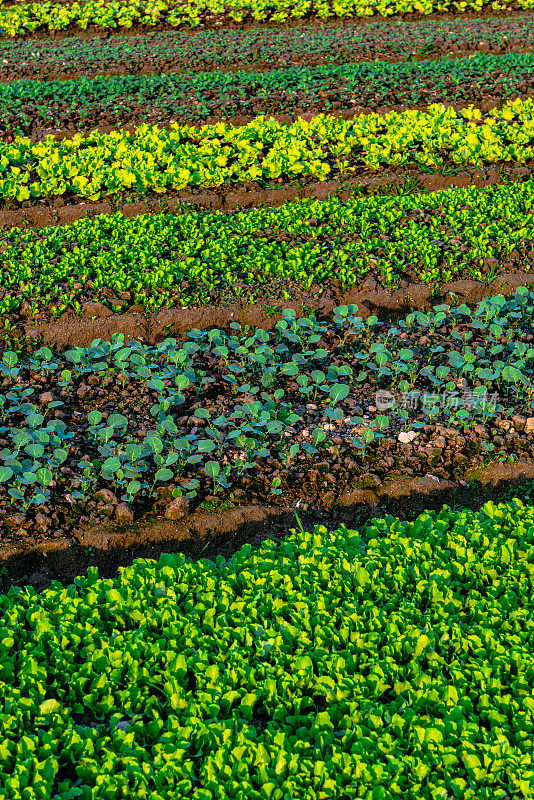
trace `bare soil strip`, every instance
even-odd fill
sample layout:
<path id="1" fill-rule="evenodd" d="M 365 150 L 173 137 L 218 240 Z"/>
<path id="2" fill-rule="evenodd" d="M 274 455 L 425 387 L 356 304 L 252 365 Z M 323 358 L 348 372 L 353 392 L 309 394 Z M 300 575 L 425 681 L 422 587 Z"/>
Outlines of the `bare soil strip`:
<path id="1" fill-rule="evenodd" d="M 534 478 L 534 460 L 512 463 L 496 462 L 484 467 L 466 472 L 464 479 L 453 481 L 437 481 L 431 476 L 416 477 L 394 476 L 370 488 L 354 488 L 338 495 L 330 509 L 313 508 L 300 500 L 285 507 L 255 504 L 235 505 L 230 508 L 198 511 L 179 521 L 164 519 L 144 521 L 126 526 L 112 523 L 75 531 L 71 536 L 28 540 L 24 544 L 0 542 L 0 593 L 6 593 L 12 585 L 32 586 L 40 593 L 54 580 L 66 586 L 91 566 L 97 566 L 101 578 L 116 577 L 120 567 L 130 565 L 137 558 L 158 559 L 162 553 L 181 552 L 193 559 L 206 558 L 214 560 L 219 554 L 229 559 L 245 542 L 256 546 L 266 539 L 277 539 L 286 536 L 289 529 L 298 527 L 297 517 L 305 530 L 313 530 L 314 525 L 324 525 L 333 530 L 343 523 L 349 527 L 354 527 L 369 519 L 391 514 L 401 519 L 410 519 L 427 509 L 440 509 L 444 503 L 478 511 L 489 500 L 497 503 L 503 494 Z"/>

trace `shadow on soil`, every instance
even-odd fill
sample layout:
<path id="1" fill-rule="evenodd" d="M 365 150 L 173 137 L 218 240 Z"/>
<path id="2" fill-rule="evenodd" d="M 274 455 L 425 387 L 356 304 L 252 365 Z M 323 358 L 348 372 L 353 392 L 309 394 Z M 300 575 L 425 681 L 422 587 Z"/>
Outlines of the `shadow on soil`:
<path id="1" fill-rule="evenodd" d="M 122 528 L 112 524 L 103 528 L 89 530 L 78 537 L 78 542 L 66 540 L 51 540 L 38 549 L 18 553 L 4 559 L 0 571 L 0 593 L 6 593 L 11 586 L 33 586 L 39 593 L 56 580 L 66 587 L 79 575 L 86 574 L 88 567 L 97 566 L 100 578 L 116 578 L 120 567 L 131 565 L 138 558 L 158 559 L 162 553 L 182 553 L 194 560 L 204 558 L 214 560 L 218 554 L 228 558 L 247 543 L 257 546 L 267 539 L 284 539 L 292 529 L 313 530 L 315 525 L 323 525 L 332 531 L 344 523 L 349 528 L 357 528 L 367 520 L 390 514 L 402 520 L 412 520 L 426 509 L 440 510 L 443 505 L 479 511 L 486 501 L 503 502 L 517 496 L 530 503 L 534 485 L 534 461 L 512 464 L 494 464 L 478 472 L 477 477 L 459 484 L 443 481 L 437 486 L 421 485 L 421 479 L 393 478 L 388 491 L 356 490 L 344 507 L 338 505 L 329 510 L 256 506 L 237 506 L 226 511 L 196 513 L 186 525 L 161 519 L 147 520 Z"/>

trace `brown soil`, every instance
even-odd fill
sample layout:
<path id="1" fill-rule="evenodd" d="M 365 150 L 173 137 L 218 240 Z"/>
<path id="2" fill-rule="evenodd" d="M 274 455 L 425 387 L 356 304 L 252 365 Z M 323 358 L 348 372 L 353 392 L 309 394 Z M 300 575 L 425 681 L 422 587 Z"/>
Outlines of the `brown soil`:
<path id="1" fill-rule="evenodd" d="M 54 580 L 67 585 L 91 566 L 97 566 L 101 578 L 116 577 L 120 567 L 129 565 L 137 558 L 158 559 L 162 553 L 180 552 L 195 560 L 202 558 L 215 559 L 218 554 L 228 558 L 247 542 L 255 546 L 267 539 L 281 539 L 300 522 L 305 530 L 312 530 L 315 525 L 324 525 L 331 531 L 343 523 L 348 527 L 359 527 L 365 520 L 391 514 L 401 519 L 410 519 L 427 509 L 440 509 L 443 503 L 479 510 L 487 500 L 498 502 L 503 492 L 534 478 L 534 460 L 513 463 L 495 463 L 483 468 L 466 472 L 463 480 L 437 480 L 431 475 L 416 478 L 392 476 L 373 488 L 353 488 L 339 495 L 330 509 L 317 509 L 300 502 L 288 506 L 248 505 L 236 506 L 219 511 L 198 511 L 179 522 L 162 519 L 125 525 L 110 524 L 76 531 L 69 537 L 29 541 L 22 547 L 12 543 L 0 543 L 0 592 L 5 593 L 11 586 L 28 585 L 41 592 Z"/>
<path id="2" fill-rule="evenodd" d="M 298 315 L 313 307 L 317 320 L 331 320 L 334 307 L 353 304 L 358 305 L 358 315 L 365 319 L 374 314 L 382 321 L 389 320 L 414 310 L 428 311 L 439 303 L 465 303 L 471 306 L 486 297 L 511 294 L 520 286 L 534 286 L 534 273 L 512 270 L 500 274 L 490 283 L 469 279 L 461 279 L 448 282 L 438 289 L 428 284 L 404 281 L 399 289 L 379 289 L 372 277 L 363 284 L 342 292 L 340 283 L 335 281 L 330 288 L 322 290 L 319 294 L 302 290 L 293 301 L 281 302 L 274 298 L 276 310 L 268 309 L 265 301 L 252 304 L 242 302 L 229 306 L 208 306 L 193 308 L 176 308 L 149 315 L 134 313 L 107 315 L 102 305 L 102 315 L 90 319 L 65 314 L 58 322 L 41 324 L 30 323 L 24 326 L 24 335 L 28 343 L 35 341 L 62 351 L 73 346 L 89 346 L 96 337 L 109 342 L 114 333 L 122 333 L 127 337 L 152 345 L 169 335 L 185 340 L 189 329 L 208 330 L 211 326 L 231 333 L 230 325 L 234 322 L 271 331 L 282 317 L 282 308 L 293 308 Z"/>

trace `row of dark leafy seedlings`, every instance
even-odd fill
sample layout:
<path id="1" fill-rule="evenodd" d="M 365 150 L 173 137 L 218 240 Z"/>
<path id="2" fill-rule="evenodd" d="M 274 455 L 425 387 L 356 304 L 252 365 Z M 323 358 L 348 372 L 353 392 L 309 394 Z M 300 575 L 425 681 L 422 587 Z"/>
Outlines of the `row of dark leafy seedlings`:
<path id="1" fill-rule="evenodd" d="M 270 65 L 341 63 L 363 57 L 375 59 L 378 55 L 402 59 L 441 54 L 456 49 L 476 49 L 482 41 L 489 47 L 506 48 L 514 45 L 529 48 L 534 40 L 534 27 L 532 17 L 527 15 L 514 18 L 489 18 L 473 20 L 458 19 L 423 21 L 406 26 L 399 18 L 383 19 L 363 25 L 350 26 L 333 22 L 327 26 L 307 27 L 304 35 L 300 28 L 248 30 L 221 29 L 217 30 L 161 32 L 135 36 L 114 36 L 108 39 L 98 37 L 83 39 L 72 37 L 62 40 L 50 38 L 23 40 L 19 38 L 0 42 L 0 58 L 10 75 L 23 76 L 34 73 L 36 66 L 41 75 L 84 70 L 91 75 L 97 72 L 108 74 L 114 69 L 123 67 L 134 73 L 148 64 L 158 72 L 171 69 L 229 68 L 237 64 L 245 68 L 260 64 Z"/>
<path id="2" fill-rule="evenodd" d="M 449 51 L 454 48 L 473 49 L 483 40 L 489 46 L 502 48 L 514 45 L 529 47 L 534 40 L 532 16 L 470 20 L 468 25 L 461 19 L 423 21 L 407 26 L 399 19 L 379 20 L 360 26 L 333 23 L 325 27 L 308 27 L 304 35 L 300 28 L 238 31 L 229 29 L 161 32 L 135 36 L 114 36 L 110 39 L 73 37 L 62 40 L 47 37 L 39 41 L 17 39 L 0 41 L 0 58 L 10 75 L 23 76 L 38 68 L 40 74 L 49 75 L 51 71 L 62 73 L 84 69 L 91 74 L 123 67 L 135 72 L 149 64 L 159 73 L 167 69 L 184 69 L 228 68 L 233 64 L 241 64 L 245 69 L 255 64 L 324 63 L 341 63 L 361 57 L 374 59 L 379 54 L 395 58 L 411 58 Z"/>
<path id="3" fill-rule="evenodd" d="M 7 390 L 0 398 L 1 427 L 0 480 L 12 503 L 23 510 L 58 499 L 62 489 L 73 487 L 68 502 L 83 503 L 101 487 L 112 487 L 125 503 L 151 497 L 159 484 L 179 481 L 172 493 L 193 500 L 206 493 L 208 481 L 214 493 L 237 484 L 245 472 L 259 467 L 259 460 L 277 457 L 289 468 L 297 456 L 313 457 L 332 444 L 324 421 L 346 424 L 344 447 L 359 455 L 386 435 L 440 421 L 466 429 L 479 419 L 487 421 L 518 407 L 524 410 L 533 406 L 532 306 L 534 293 L 521 289 L 509 299 L 494 297 L 480 302 L 476 308 L 436 306 L 433 313 L 414 312 L 392 327 L 372 316 L 364 323 L 354 305 L 336 308 L 332 326 L 319 324 L 313 315 L 297 319 L 294 311 L 287 308 L 271 334 L 232 323 L 233 334 L 218 330 L 192 330 L 181 347 L 171 337 L 153 347 L 115 335 L 110 343 L 95 340 L 89 348 L 75 347 L 58 356 L 44 346 L 22 364 L 13 351 L 3 352 L 0 368 Z M 102 385 L 141 385 L 154 404 L 132 408 L 129 414 L 105 411 L 106 403 L 80 403 L 77 389 L 94 375 Z M 62 401 L 45 395 L 41 408 L 29 399 L 35 392 L 32 377 L 61 393 Z M 378 389 L 389 393 L 387 413 L 371 413 Z M 311 428 L 304 409 L 313 404 L 321 424 Z M 294 441 L 305 426 L 309 428 L 309 440 Z M 415 409 L 405 402 L 407 395 L 421 400 Z M 186 414 L 193 407 L 195 426 L 191 431 Z M 280 478 L 274 478 L 271 493 L 280 494 Z M 361 404 L 357 414 L 348 417 L 355 400 Z M 213 401 L 220 414 L 200 405 L 201 400 L 213 408 Z"/>
<path id="4" fill-rule="evenodd" d="M 72 123 L 92 126 L 102 117 L 109 123 L 140 121 L 201 121 L 214 114 L 229 118 L 235 115 L 265 113 L 295 113 L 303 107 L 320 107 L 322 111 L 354 107 L 356 97 L 360 106 L 375 108 L 386 102 L 392 104 L 450 102 L 462 99 L 475 102 L 485 94 L 497 94 L 503 98 L 527 92 L 531 78 L 534 55 L 530 53 L 497 55 L 482 54 L 444 61 L 434 61 L 390 63 L 386 61 L 307 67 L 299 66 L 262 72 L 218 72 L 84 77 L 74 80 L 39 81 L 22 80 L 0 85 L 0 125 L 5 136 L 24 135 L 44 126 L 63 127 Z"/>

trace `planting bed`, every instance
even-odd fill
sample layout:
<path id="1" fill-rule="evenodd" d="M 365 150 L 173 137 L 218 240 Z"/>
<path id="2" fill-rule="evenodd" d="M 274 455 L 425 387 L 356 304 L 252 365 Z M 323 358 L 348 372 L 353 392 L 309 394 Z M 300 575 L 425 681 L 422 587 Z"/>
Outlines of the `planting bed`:
<path id="1" fill-rule="evenodd" d="M 318 324 L 314 317 L 299 318 L 289 309 L 270 334 L 258 328 L 254 334 L 232 322 L 233 332 L 192 330 L 183 346 L 168 338 L 154 348 L 114 337 L 114 341 L 56 353 L 41 347 L 20 367 L 14 351 L 3 354 L 2 436 L 0 506 L 12 540 L 21 545 L 27 532 L 57 536 L 69 532 L 80 522 L 104 521 L 109 515 L 124 523 L 162 506 L 168 519 L 179 519 L 204 500 L 239 498 L 239 502 L 301 502 L 306 507 L 332 507 L 338 496 L 356 484 L 371 489 L 392 473 L 458 480 L 493 453 L 521 459 L 534 457 L 531 374 L 534 355 L 532 322 L 524 312 L 534 302 L 534 293 L 520 290 L 506 302 L 500 295 L 481 302 L 476 308 L 437 306 L 433 314 L 414 313 L 390 326 L 370 316 L 365 324 L 347 305 L 335 309 L 333 325 Z"/>
<path id="2" fill-rule="evenodd" d="M 399 796 L 478 798 L 481 785 L 496 798 L 529 797 L 532 771 L 532 580 L 533 510 L 516 501 L 508 505 L 485 504 L 481 512 L 426 512 L 409 524 L 388 517 L 361 528 L 294 532 L 283 542 L 267 541 L 256 552 L 245 546 L 229 560 L 191 562 L 182 555 L 164 555 L 159 561 L 139 560 L 114 580 L 101 579 L 94 568 L 67 588 L 56 583 L 38 597 L 33 589 L 11 590 L 0 602 L 5 621 L 1 652 L 4 787 L 12 797 L 24 796 L 27 785 L 38 785 L 41 796 L 91 798 L 96 785 L 101 796 L 215 798 L 311 797 L 384 798 Z"/>
<path id="3" fill-rule="evenodd" d="M 240 71 L 235 73 L 185 72 L 174 74 L 128 75 L 41 81 L 17 81 L 0 85 L 0 132 L 8 142 L 16 135 L 27 135 L 34 141 L 42 140 L 50 130 L 61 134 L 66 128 L 88 133 L 95 128 L 102 130 L 142 123 L 167 123 L 170 118 L 182 124 L 191 122 L 212 123 L 220 119 L 247 123 L 260 114 L 279 117 L 305 113 L 313 116 L 325 111 L 371 112 L 387 104 L 391 111 L 403 111 L 407 106 L 424 108 L 436 102 L 467 106 L 471 103 L 489 109 L 528 94 L 534 84 L 533 72 L 534 54 L 476 54 L 450 60 L 358 63 L 284 68 L 262 72 Z"/>
<path id="4" fill-rule="evenodd" d="M 59 41 L 55 38 L 40 39 L 37 48 L 35 38 L 0 40 L 0 81 L 7 83 L 19 79 L 65 79 L 99 75 L 180 73 L 185 71 L 236 70 L 254 71 L 281 68 L 372 61 L 378 57 L 395 61 L 456 57 L 473 53 L 511 53 L 529 51 L 534 35 L 534 19 L 529 13 L 486 19 L 451 18 L 428 21 L 420 19 L 409 25 L 398 18 L 375 20 L 352 19 L 313 26 L 307 22 L 297 26 L 272 29 L 263 25 L 252 30 L 238 31 L 226 28 L 191 32 L 183 31 L 108 37 L 71 37 Z"/>
<path id="5" fill-rule="evenodd" d="M 359 1 L 311 2 L 91 0 L 87 2 L 2 3 L 0 11 L 0 462 L 0 800 L 246 800 L 534 799 L 533 503 L 534 435 L 534 110 L 531 0 L 505 4 Z"/>

